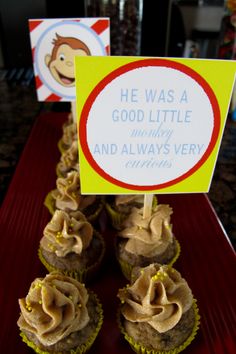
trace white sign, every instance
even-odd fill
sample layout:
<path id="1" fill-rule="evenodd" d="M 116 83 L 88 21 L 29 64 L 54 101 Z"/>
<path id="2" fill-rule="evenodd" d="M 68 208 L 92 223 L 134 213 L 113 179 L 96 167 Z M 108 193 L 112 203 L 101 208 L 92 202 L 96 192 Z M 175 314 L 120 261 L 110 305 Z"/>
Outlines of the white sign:
<path id="1" fill-rule="evenodd" d="M 113 178 L 129 184 L 136 185 L 141 181 L 142 185 L 149 186 L 157 184 L 162 184 L 179 177 L 194 167 L 202 158 L 206 152 L 212 137 L 214 122 L 214 115 L 210 100 L 203 88 L 191 77 L 180 71 L 163 67 L 150 67 L 138 68 L 127 72 L 111 81 L 97 96 L 89 112 L 87 124 L 87 136 L 88 146 L 93 158 L 102 170 Z M 103 130 L 100 127 L 102 122 L 97 117 L 102 117 Z"/>

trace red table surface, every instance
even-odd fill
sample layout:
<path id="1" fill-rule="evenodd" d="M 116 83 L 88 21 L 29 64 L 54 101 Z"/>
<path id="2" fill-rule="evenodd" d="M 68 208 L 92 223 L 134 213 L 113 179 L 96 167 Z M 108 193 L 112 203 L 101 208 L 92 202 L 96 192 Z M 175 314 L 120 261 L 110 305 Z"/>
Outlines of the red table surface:
<path id="1" fill-rule="evenodd" d="M 49 212 L 43 204 L 45 196 L 50 190 L 54 188 L 56 179 L 55 166 L 61 156 L 56 144 L 62 135 L 62 124 L 66 118 L 66 113 L 51 113 L 40 116 L 37 120 L 19 162 L 0 212 L 0 270 L 1 274 L 0 285 L 0 319 L 1 323 L 0 338 L 0 353 L 30 353 L 34 352 L 21 341 L 16 323 L 19 315 L 18 298 L 24 297 L 27 293 L 31 283 L 35 278 L 44 276 L 47 272 L 37 257 L 38 246 L 44 228 L 50 219 Z M 201 317 L 201 324 L 200 329 L 194 341 L 184 352 L 193 354 L 210 353 L 215 354 L 236 353 L 236 314 L 235 307 L 236 295 L 235 278 L 236 270 L 235 253 L 224 232 L 206 195 L 202 194 L 183 194 L 181 195 L 162 195 L 158 197 L 160 203 L 167 203 L 171 205 L 174 211 L 172 219 L 174 232 L 181 245 L 181 254 L 174 266 L 189 283 L 194 295 L 197 299 Z M 133 352 L 120 333 L 116 321 L 116 311 L 119 302 L 116 295 L 119 288 L 127 283 L 121 273 L 114 256 L 113 243 L 114 232 L 108 227 L 103 232 L 107 247 L 107 251 L 101 272 L 90 286 L 98 295 L 103 305 L 104 313 L 104 322 L 101 330 L 90 352 L 96 354 L 107 353 L 128 354 Z"/>

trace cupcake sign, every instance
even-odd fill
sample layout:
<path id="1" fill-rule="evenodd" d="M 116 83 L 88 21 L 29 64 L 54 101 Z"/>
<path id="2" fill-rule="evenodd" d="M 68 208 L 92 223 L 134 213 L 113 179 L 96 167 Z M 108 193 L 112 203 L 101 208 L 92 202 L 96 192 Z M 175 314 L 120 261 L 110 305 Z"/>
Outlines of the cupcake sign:
<path id="1" fill-rule="evenodd" d="M 222 135 L 233 85 L 236 66 L 235 62 L 203 60 L 113 57 L 105 58 L 84 58 L 76 57 L 77 90 L 81 93 L 77 105 L 79 124 L 80 156 L 82 187 L 83 193 L 130 193 L 134 191 L 166 193 L 181 192 L 207 192 L 209 187 Z M 94 72 L 93 67 L 101 67 L 100 72 Z M 80 87 L 86 83 L 86 89 L 81 92 Z M 215 72 L 219 73 L 217 78 Z"/>
<path id="2" fill-rule="evenodd" d="M 31 44 L 35 76 L 36 88 L 39 101 L 75 101 L 75 87 L 74 56 L 90 56 L 92 55 L 101 56 L 109 54 L 109 18 L 76 18 L 74 19 L 51 19 L 29 20 L 29 24 Z"/>

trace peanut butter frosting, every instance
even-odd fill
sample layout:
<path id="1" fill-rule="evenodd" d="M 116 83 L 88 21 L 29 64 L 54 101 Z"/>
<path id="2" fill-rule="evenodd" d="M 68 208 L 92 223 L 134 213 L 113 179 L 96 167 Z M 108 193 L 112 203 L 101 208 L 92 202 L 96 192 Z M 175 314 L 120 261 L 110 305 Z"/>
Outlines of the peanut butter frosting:
<path id="1" fill-rule="evenodd" d="M 68 210 L 72 210 L 74 211 L 79 210 L 83 212 L 89 205 L 93 204 L 97 197 L 93 195 L 81 195 L 80 182 L 80 176 L 78 172 L 74 171 L 69 172 L 65 178 L 61 177 L 57 178 L 56 185 L 57 185 L 57 189 L 51 192 L 52 196 L 55 200 L 55 204 L 56 208 L 67 211 Z"/>
<path id="2" fill-rule="evenodd" d="M 125 250 L 133 254 L 140 255 L 148 257 L 152 257 L 156 255 L 162 254 L 167 248 L 169 244 L 173 242 L 172 226 L 170 223 L 170 216 L 172 213 L 172 208 L 169 207 L 169 205 L 159 204 L 152 212 L 151 216 L 143 219 L 143 208 L 133 208 L 129 216 L 125 220 L 122 225 L 123 229 L 118 235 L 123 238 L 128 238 L 127 242 L 125 246 Z"/>
<path id="3" fill-rule="evenodd" d="M 69 125 L 73 123 L 73 116 L 72 111 L 68 113 L 67 120 L 66 120 L 64 124 L 63 122 L 62 129 L 64 133 L 64 129 Z"/>
<path id="4" fill-rule="evenodd" d="M 143 322 L 148 324 L 160 333 L 164 333 L 176 326 L 183 314 L 189 310 L 193 303 L 193 295 L 186 281 L 181 276 L 179 272 L 167 266 L 161 266 L 157 264 L 152 264 L 144 268 L 139 268 L 138 277 L 133 283 L 133 284 L 119 291 L 118 296 L 123 304 L 121 307 L 121 312 L 125 319 L 132 322 Z"/>
<path id="5" fill-rule="evenodd" d="M 72 142 L 78 139 L 77 134 L 77 125 L 76 123 L 72 123 L 63 127 L 63 131 L 62 140 L 63 144 L 64 144 L 69 147 L 70 145 L 71 147 Z"/>
<path id="6" fill-rule="evenodd" d="M 61 156 L 60 161 L 58 164 L 58 168 L 59 170 L 63 175 L 67 173 L 68 171 L 73 170 L 79 171 L 78 143 L 77 141 L 73 141 L 71 147 L 64 151 L 64 152 Z"/>
<path id="7" fill-rule="evenodd" d="M 48 274 L 45 278 L 38 278 L 33 281 L 26 297 L 19 300 L 21 314 L 17 323 L 21 330 L 33 333 L 43 345 L 49 346 L 54 344 L 71 334 L 84 328 L 89 323 L 89 317 L 86 305 L 88 300 L 88 293 L 84 286 L 84 285 L 73 279 L 56 272 Z"/>
<path id="8" fill-rule="evenodd" d="M 118 208 L 121 207 L 127 206 L 131 205 L 135 203 L 140 204 L 140 206 L 142 206 L 144 202 L 144 196 L 142 195 L 117 195 L 115 199 L 115 204 Z"/>
<path id="9" fill-rule="evenodd" d="M 40 246 L 47 251 L 55 253 L 58 257 L 65 257 L 69 253 L 73 252 L 80 255 L 90 244 L 93 234 L 93 229 L 92 225 L 88 222 L 83 214 L 80 211 L 72 212 L 69 214 L 65 212 L 60 210 L 56 210 L 50 222 L 46 226 L 43 232 L 44 236 L 42 238 L 40 242 Z"/>

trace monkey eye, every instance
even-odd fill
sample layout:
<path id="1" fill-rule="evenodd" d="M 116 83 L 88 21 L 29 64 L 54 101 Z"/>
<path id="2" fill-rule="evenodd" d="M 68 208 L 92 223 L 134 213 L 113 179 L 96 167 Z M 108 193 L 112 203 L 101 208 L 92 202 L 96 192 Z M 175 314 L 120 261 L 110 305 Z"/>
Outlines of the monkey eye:
<path id="1" fill-rule="evenodd" d="M 60 54 L 59 57 L 60 60 L 63 61 L 65 60 L 65 55 L 64 54 Z"/>

